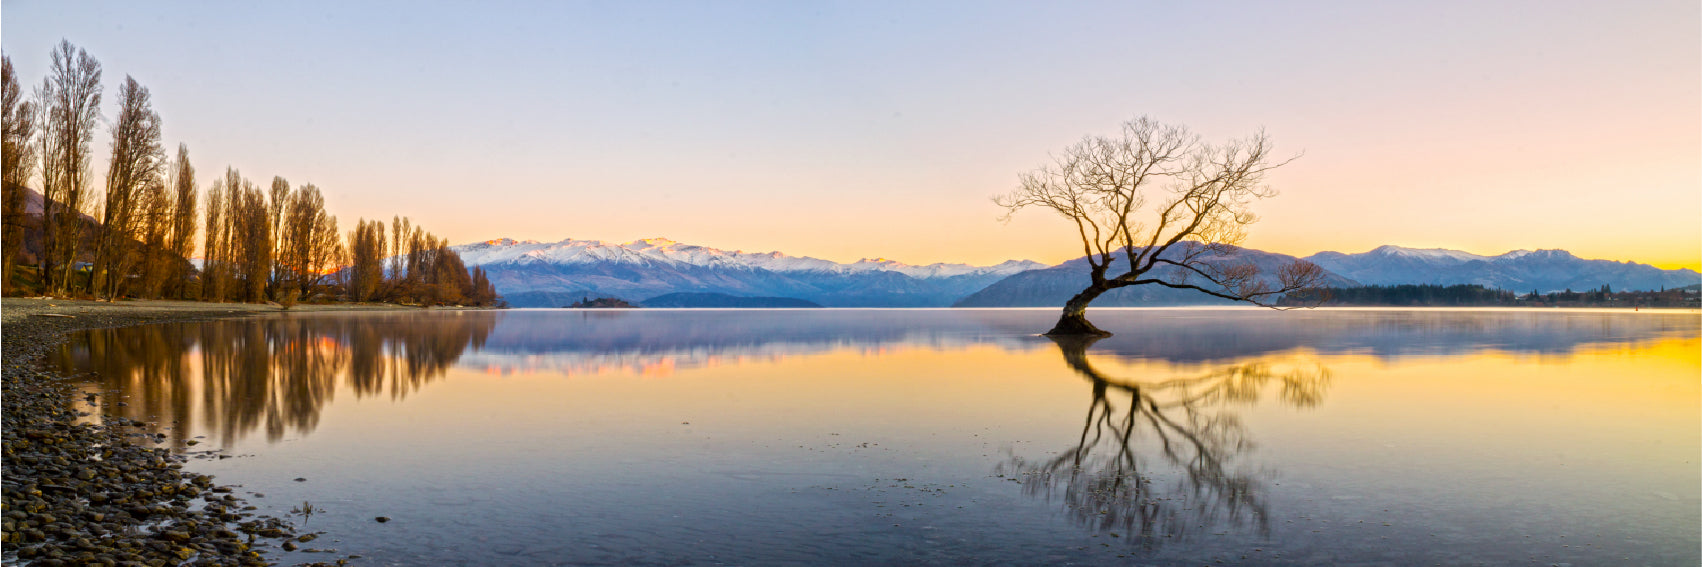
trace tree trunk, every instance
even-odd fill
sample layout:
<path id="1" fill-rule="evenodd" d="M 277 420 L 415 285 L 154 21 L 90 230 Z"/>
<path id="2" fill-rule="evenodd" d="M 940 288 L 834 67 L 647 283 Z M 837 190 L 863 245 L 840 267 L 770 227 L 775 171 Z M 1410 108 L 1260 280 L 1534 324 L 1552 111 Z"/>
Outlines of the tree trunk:
<path id="1" fill-rule="evenodd" d="M 1045 336 L 1110 336 L 1112 333 L 1099 329 L 1085 318 L 1085 311 L 1090 302 L 1108 289 L 1095 286 L 1087 288 L 1070 299 L 1066 304 L 1062 314 L 1054 328 L 1047 332 Z"/>

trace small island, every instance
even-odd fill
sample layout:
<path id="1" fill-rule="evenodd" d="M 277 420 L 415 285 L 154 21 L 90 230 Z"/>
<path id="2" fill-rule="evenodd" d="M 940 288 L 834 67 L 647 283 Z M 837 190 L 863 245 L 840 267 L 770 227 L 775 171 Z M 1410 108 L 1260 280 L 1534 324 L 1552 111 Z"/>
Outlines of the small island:
<path id="1" fill-rule="evenodd" d="M 593 299 L 586 297 L 563 308 L 637 308 L 638 306 L 627 302 L 621 299 L 613 297 L 604 297 Z"/>

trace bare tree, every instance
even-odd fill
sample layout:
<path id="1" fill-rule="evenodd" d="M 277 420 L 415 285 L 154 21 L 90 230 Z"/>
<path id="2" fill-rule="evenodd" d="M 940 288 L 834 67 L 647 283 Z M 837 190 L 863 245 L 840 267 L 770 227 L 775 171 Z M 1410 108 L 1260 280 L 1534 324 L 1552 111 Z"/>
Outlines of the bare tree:
<path id="1" fill-rule="evenodd" d="M 1266 173 L 1292 160 L 1272 162 L 1270 142 L 1264 132 L 1220 145 L 1204 144 L 1184 127 L 1164 125 L 1144 116 L 1124 123 L 1118 136 L 1089 136 L 1055 156 L 1052 162 L 1020 176 L 1020 188 L 993 200 L 1010 214 L 1029 207 L 1047 208 L 1074 222 L 1090 267 L 1090 284 L 1066 303 L 1062 315 L 1048 335 L 1110 335 L 1087 321 L 1084 311 L 1095 298 L 1116 288 L 1150 284 L 1197 291 L 1216 297 L 1270 307 L 1286 293 L 1317 286 L 1324 276 L 1321 268 L 1301 260 L 1276 270 L 1274 283 L 1250 263 L 1238 262 L 1234 257 L 1249 225 L 1257 219 L 1249 210 L 1251 202 L 1277 194 L 1262 183 Z M 1110 271 L 1116 261 L 1122 260 L 1121 275 Z"/>
<path id="2" fill-rule="evenodd" d="M 158 298 L 164 286 L 174 272 L 179 259 L 171 257 L 168 242 L 172 221 L 174 201 L 162 176 L 154 176 L 138 195 L 136 210 L 140 229 L 139 272 L 140 288 L 138 292 L 143 298 Z M 122 289 L 114 288 L 115 295 Z"/>
<path id="3" fill-rule="evenodd" d="M 23 248 L 25 221 L 25 188 L 35 156 L 35 149 L 31 143 L 35 128 L 35 104 L 25 99 L 9 56 L 4 56 L 0 73 L 3 77 L 3 132 L 0 142 L 3 147 L 0 163 L 3 192 L 0 197 L 3 202 L 3 232 L 0 236 L 4 248 L 3 259 L 0 263 L 0 288 L 10 289 L 13 269 Z"/>
<path id="4" fill-rule="evenodd" d="M 301 291 L 306 278 L 307 248 L 312 242 L 311 234 L 320 217 L 324 214 L 322 197 L 315 186 L 307 184 L 288 193 L 280 217 L 277 252 L 274 270 L 278 275 L 279 293 L 288 294 Z"/>
<path id="5" fill-rule="evenodd" d="M 243 198 L 244 187 L 252 188 L 252 184 L 242 177 L 239 170 L 228 165 L 223 181 L 224 190 L 222 208 L 224 221 L 220 231 L 221 241 L 220 245 L 222 290 L 224 296 L 237 301 L 243 301 L 246 288 L 241 285 L 244 263 Z"/>
<path id="6" fill-rule="evenodd" d="M 392 235 L 390 239 L 390 267 L 388 279 L 392 288 L 404 287 L 407 275 L 405 261 L 405 255 L 410 234 L 410 226 L 411 222 L 407 217 L 393 216 L 392 229 Z"/>
<path id="7" fill-rule="evenodd" d="M 328 281 L 338 270 L 349 263 L 349 256 L 339 231 L 337 218 L 332 215 L 322 215 L 313 232 L 312 241 L 306 248 L 307 252 L 302 287 L 304 295 L 310 298 L 321 292 L 326 291 L 324 288 L 333 282 Z"/>
<path id="8" fill-rule="evenodd" d="M 216 179 L 207 193 L 205 211 L 205 243 L 203 249 L 202 284 L 202 300 L 217 302 L 224 300 L 228 268 L 224 264 L 227 253 L 225 230 L 225 179 Z"/>
<path id="9" fill-rule="evenodd" d="M 160 116 L 152 109 L 149 90 L 128 75 L 118 94 L 120 111 L 112 132 L 111 157 L 107 179 L 101 229 L 97 243 L 91 286 L 97 296 L 104 290 L 110 299 L 116 299 L 131 269 L 140 259 L 136 244 L 141 239 L 145 221 L 140 207 L 142 192 L 159 183 L 167 164 L 161 142 L 162 135 Z"/>
<path id="10" fill-rule="evenodd" d="M 349 235 L 349 250 L 351 265 L 347 275 L 348 295 L 352 301 L 367 301 L 376 297 L 383 280 L 385 267 L 384 260 L 386 249 L 384 224 L 377 220 L 369 221 L 360 218 L 355 229 Z"/>
<path id="11" fill-rule="evenodd" d="M 226 175 L 213 186 L 208 198 L 208 246 L 206 278 L 211 287 L 211 297 L 215 300 L 226 298 L 249 302 L 261 302 L 267 299 L 266 288 L 272 269 L 272 240 L 266 193 L 232 167 L 227 167 Z"/>
<path id="12" fill-rule="evenodd" d="M 41 169 L 44 200 L 44 238 L 43 277 L 48 289 L 64 292 L 69 290 L 82 239 L 92 140 L 98 123 L 102 92 L 100 63 L 84 51 L 63 40 L 51 53 L 50 73 L 37 93 L 40 123 Z"/>
<path id="13" fill-rule="evenodd" d="M 166 248 L 176 257 L 187 260 L 194 250 L 194 241 L 197 230 L 197 186 L 194 178 L 195 171 L 190 161 L 187 145 L 180 143 L 176 160 L 173 164 L 172 175 L 173 204 L 171 208 L 171 224 Z M 182 264 L 173 259 L 174 268 L 169 275 L 167 292 L 173 297 L 181 297 L 186 293 L 189 274 L 181 269 Z"/>
<path id="14" fill-rule="evenodd" d="M 244 285 L 242 295 L 245 301 L 259 303 L 267 300 L 266 288 L 271 271 L 272 257 L 272 240 L 265 192 L 249 180 L 242 180 L 242 191 L 232 194 L 233 202 L 232 211 L 236 211 L 233 235 L 237 242 L 236 248 L 239 252 L 240 271 Z"/>
<path id="15" fill-rule="evenodd" d="M 270 189 L 267 205 L 267 211 L 271 239 L 269 252 L 274 260 L 267 285 L 268 295 L 275 297 L 281 292 L 280 288 L 285 279 L 283 257 L 283 223 L 286 206 L 291 197 L 292 190 L 287 180 L 280 176 L 274 176 Z"/>
<path id="16" fill-rule="evenodd" d="M 278 269 L 281 273 L 281 287 L 286 295 L 296 293 L 311 295 L 342 256 L 342 246 L 334 217 L 325 213 L 322 193 L 315 185 L 305 184 L 291 192 L 284 211 L 279 244 Z"/>

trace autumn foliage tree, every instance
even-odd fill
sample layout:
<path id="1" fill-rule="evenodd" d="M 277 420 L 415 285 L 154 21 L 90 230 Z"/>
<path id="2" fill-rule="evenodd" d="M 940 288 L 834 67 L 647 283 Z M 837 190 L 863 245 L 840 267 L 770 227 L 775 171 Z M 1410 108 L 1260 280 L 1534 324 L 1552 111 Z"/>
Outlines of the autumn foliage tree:
<path id="1" fill-rule="evenodd" d="M 273 260 L 267 286 L 270 295 L 277 295 L 277 290 L 282 284 L 285 278 L 284 269 L 280 261 L 283 246 L 282 239 L 282 225 L 285 206 L 290 197 L 292 190 L 288 181 L 281 176 L 274 176 L 268 195 L 266 211 L 272 245 L 271 254 Z"/>
<path id="2" fill-rule="evenodd" d="M 191 162 L 186 144 L 179 144 L 177 155 L 171 170 L 171 207 L 169 211 L 169 223 L 165 245 L 172 263 L 167 269 L 165 296 L 182 299 L 188 292 L 190 272 L 186 261 L 195 250 L 195 238 L 198 231 L 197 216 L 198 189 L 195 179 L 195 170 Z"/>
<path id="3" fill-rule="evenodd" d="M 83 217 L 90 201 L 87 194 L 93 138 L 100 119 L 99 110 L 102 98 L 102 65 L 83 50 L 63 40 L 51 53 L 49 75 L 36 92 L 42 191 L 44 197 L 42 274 L 44 283 L 50 291 L 66 292 L 74 288 L 73 271 L 81 251 L 85 224 Z"/>
<path id="4" fill-rule="evenodd" d="M 279 237 L 275 272 L 277 276 L 277 295 L 292 299 L 299 295 L 312 295 L 320 292 L 328 276 L 343 261 L 344 253 L 336 217 L 325 213 L 323 195 L 315 185 L 307 184 L 292 190 L 287 188 L 281 193 L 274 188 L 273 197 L 280 200 L 277 209 L 280 213 L 276 224 Z"/>
<path id="5" fill-rule="evenodd" d="M 163 149 L 161 119 L 153 107 L 150 91 L 128 76 L 117 92 L 118 110 L 110 124 L 110 154 L 103 192 L 95 199 L 90 187 L 91 144 L 101 123 L 102 65 L 86 52 L 63 40 L 52 50 L 49 74 L 31 97 L 25 98 L 9 57 L 4 57 L 3 144 L 4 263 L 0 263 L 0 288 L 14 292 L 14 265 L 37 243 L 41 292 L 78 294 L 92 292 L 97 298 L 144 297 L 198 298 L 207 301 L 292 302 L 302 298 L 372 300 L 422 304 L 493 304 L 499 301 L 483 270 L 468 270 L 448 243 L 399 216 L 393 220 L 389 239 L 383 222 L 361 220 L 345 245 L 336 217 L 326 212 L 324 195 L 313 183 L 294 187 L 280 175 L 263 189 L 230 166 L 201 194 L 187 146 L 180 143 L 174 160 Z M 38 218 L 27 210 L 27 186 L 38 158 L 43 210 Z M 199 237 L 202 266 L 197 271 L 189 260 L 195 254 Z"/>
<path id="6" fill-rule="evenodd" d="M 352 263 L 346 283 L 349 296 L 357 301 L 378 300 L 425 305 L 494 305 L 499 299 L 482 269 L 468 270 L 457 253 L 450 249 L 447 242 L 413 224 L 407 217 L 393 217 L 388 247 L 383 222 L 361 220 L 349 237 Z"/>
<path id="7" fill-rule="evenodd" d="M 367 301 L 376 299 L 384 282 L 386 241 L 383 223 L 377 220 L 370 221 L 359 219 L 355 228 L 348 237 L 351 264 L 345 274 L 346 295 L 353 301 Z"/>
<path id="8" fill-rule="evenodd" d="M 97 242 L 91 288 L 98 297 L 103 292 L 110 298 L 116 297 L 144 252 L 139 246 L 151 221 L 159 221 L 149 216 L 164 198 L 163 177 L 167 163 L 161 143 L 162 134 L 160 117 L 152 108 L 149 91 L 133 78 L 127 77 L 118 94 L 120 111 L 112 130 L 111 158 L 107 178 L 101 228 Z"/>
<path id="9" fill-rule="evenodd" d="M 226 259 L 227 253 L 225 231 L 225 179 L 221 178 L 214 180 L 206 195 L 204 208 L 205 214 L 204 228 L 203 263 L 201 271 L 201 299 L 207 301 L 224 301 L 227 276 Z"/>
<path id="10" fill-rule="evenodd" d="M 0 120 L 0 155 L 0 180 L 4 180 L 0 193 L 0 200 L 3 204 L 3 231 L 0 235 L 0 242 L 3 246 L 3 259 L 0 263 L 0 288 L 8 289 L 12 287 L 13 269 L 17 264 L 22 251 L 26 221 L 25 200 L 25 188 L 35 156 L 35 149 L 31 144 L 35 129 L 35 104 L 24 97 L 9 55 L 4 57 L 0 74 L 3 78 L 3 116 Z"/>
<path id="11" fill-rule="evenodd" d="M 137 213 L 140 217 L 139 246 L 137 277 L 138 287 L 131 291 L 136 295 L 146 298 L 158 298 L 176 264 L 169 256 L 167 245 L 171 223 L 173 201 L 163 177 L 156 177 L 142 190 L 138 198 Z"/>
<path id="12" fill-rule="evenodd" d="M 1248 207 L 1255 201 L 1277 195 L 1263 183 L 1266 173 L 1288 162 L 1272 160 L 1270 142 L 1264 132 L 1222 144 L 1206 144 L 1184 127 L 1165 125 L 1143 116 L 1124 123 L 1118 136 L 1089 136 L 1054 156 L 1052 162 L 1020 176 L 1020 188 L 993 200 L 1010 214 L 1031 207 L 1050 210 L 1074 223 L 1090 268 L 1088 285 L 1065 304 L 1062 315 L 1048 335 L 1110 335 L 1087 321 L 1084 311 L 1094 299 L 1111 290 L 1140 284 L 1193 290 L 1215 297 L 1270 307 L 1284 294 L 1314 287 L 1323 280 L 1323 270 L 1303 260 L 1283 266 L 1273 274 L 1262 274 L 1256 266 L 1233 259 L 1247 227 L 1257 220 Z M 1113 273 L 1113 264 L 1120 260 L 1122 265 Z"/>
<path id="13" fill-rule="evenodd" d="M 265 193 L 250 181 L 243 178 L 241 191 L 228 193 L 227 220 L 230 224 L 230 236 L 233 256 L 234 278 L 240 282 L 238 299 L 248 302 L 262 302 L 267 300 L 266 288 L 271 271 L 273 244 Z"/>

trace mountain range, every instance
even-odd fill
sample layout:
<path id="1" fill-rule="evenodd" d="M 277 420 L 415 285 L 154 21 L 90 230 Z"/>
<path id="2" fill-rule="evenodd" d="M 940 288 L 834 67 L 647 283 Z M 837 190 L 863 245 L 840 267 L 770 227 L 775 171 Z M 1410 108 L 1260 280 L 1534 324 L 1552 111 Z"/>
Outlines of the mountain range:
<path id="1" fill-rule="evenodd" d="M 1326 269 L 1364 285 L 1430 284 L 1448 285 L 1470 284 L 1522 293 L 1536 291 L 1544 293 L 1569 289 L 1576 291 L 1594 290 L 1607 285 L 1618 291 L 1653 290 L 1694 285 L 1702 281 L 1702 274 L 1690 269 L 1665 270 L 1644 264 L 1579 258 L 1564 250 L 1517 250 L 1494 256 L 1483 256 L 1455 250 L 1406 248 L 1395 246 L 1383 246 L 1364 253 L 1321 252 L 1304 258 Z"/>
<path id="2" fill-rule="evenodd" d="M 1049 268 L 1026 271 L 1001 280 L 956 302 L 954 307 L 1060 307 L 1071 297 L 1082 290 L 1089 279 L 1090 268 L 1085 256 Z M 1140 285 L 1116 289 L 1106 293 L 1094 301 L 1094 306 L 1163 306 L 1229 304 L 1236 303 L 1192 290 L 1170 288 L 1156 285 Z M 1243 248 L 1232 254 L 1207 254 L 1200 257 L 1201 261 L 1213 264 L 1251 264 L 1257 267 L 1268 285 L 1278 288 L 1273 276 L 1281 266 L 1299 260 L 1293 256 Z M 1325 273 L 1324 285 L 1339 287 L 1355 286 L 1359 283 L 1333 273 Z M 1182 281 L 1174 270 L 1166 271 L 1162 266 L 1148 274 L 1174 282 Z M 1127 260 L 1120 256 L 1114 258 L 1108 273 L 1114 275 L 1127 271 Z M 1180 257 L 1192 243 L 1184 243 L 1164 254 L 1163 258 L 1172 259 Z"/>
<path id="3" fill-rule="evenodd" d="M 499 292 L 515 307 L 559 307 L 585 297 L 611 296 L 643 303 L 645 299 L 682 292 L 799 299 L 829 307 L 942 307 L 1009 275 L 1045 266 L 1036 262 L 1016 259 L 991 266 L 940 263 L 919 266 L 878 258 L 841 263 L 774 252 L 758 253 L 723 250 L 654 238 L 620 244 L 570 239 L 552 243 L 504 239 L 452 246 L 467 266 L 482 266 Z"/>
<path id="4" fill-rule="evenodd" d="M 503 239 L 453 246 L 467 266 L 482 266 L 499 292 L 515 307 L 561 307 L 586 297 L 615 297 L 643 304 L 650 300 L 671 307 L 804 306 L 810 303 L 828 307 L 1055 307 L 1080 290 L 1087 278 L 1085 258 L 1050 266 L 1021 259 L 988 266 L 940 263 L 920 266 L 876 258 L 844 263 L 772 252 L 728 251 L 658 238 L 619 243 L 570 239 L 552 243 Z M 1303 258 L 1325 268 L 1327 286 L 1418 284 L 1475 284 L 1518 292 L 1598 289 L 1604 284 L 1621 291 L 1683 287 L 1702 283 L 1702 275 L 1690 269 L 1665 270 L 1644 264 L 1582 259 L 1562 250 L 1514 251 L 1492 257 L 1451 250 L 1385 246 L 1363 253 L 1322 252 Z M 1228 303 L 1197 292 L 1140 285 L 1110 292 L 1095 302 L 1095 306 L 1192 305 Z M 1256 264 L 1265 274 L 1296 257 L 1242 248 L 1236 255 L 1214 261 Z"/>

